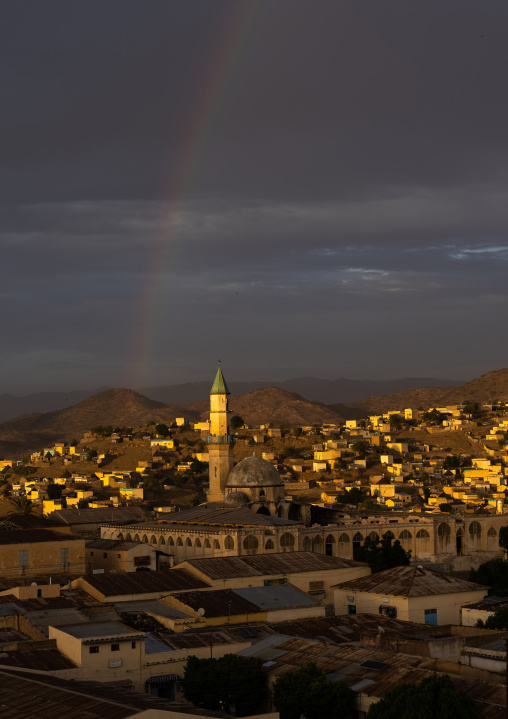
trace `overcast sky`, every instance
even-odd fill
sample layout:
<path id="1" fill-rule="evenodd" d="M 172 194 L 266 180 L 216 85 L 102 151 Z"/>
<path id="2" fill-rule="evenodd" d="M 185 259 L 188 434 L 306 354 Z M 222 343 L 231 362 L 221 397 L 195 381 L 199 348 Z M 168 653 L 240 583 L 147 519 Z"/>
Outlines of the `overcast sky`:
<path id="1" fill-rule="evenodd" d="M 507 365 L 508 171 L 508 3 L 504 0 L 206 0 L 3 0 L 0 4 L 0 122 L 1 364 L 0 391 L 20 394 L 47 389 L 89 389 L 105 385 L 139 387 L 213 378 L 218 357 L 230 379 L 284 379 L 305 374 L 324 377 L 379 378 L 430 376 L 465 380 Z"/>

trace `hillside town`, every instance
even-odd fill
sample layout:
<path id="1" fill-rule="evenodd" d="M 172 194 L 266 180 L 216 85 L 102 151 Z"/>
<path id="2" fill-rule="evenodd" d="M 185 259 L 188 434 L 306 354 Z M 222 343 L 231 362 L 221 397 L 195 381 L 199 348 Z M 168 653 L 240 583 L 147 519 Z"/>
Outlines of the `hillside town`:
<path id="1" fill-rule="evenodd" d="M 424 408 L 395 408 L 383 414 L 331 424 L 295 427 L 270 425 L 250 426 L 229 411 L 229 390 L 220 366 L 210 392 L 210 418 L 199 423 L 177 416 L 171 424 L 154 423 L 141 427 L 92 426 L 81 438 L 41 448 L 23 460 L 1 459 L 0 574 L 0 674 L 25 697 L 32 695 L 34 682 L 45 682 L 48 706 L 75 706 L 78 694 L 99 696 L 104 706 L 89 716 L 109 716 L 121 698 L 125 717 L 143 717 L 156 708 L 158 717 L 240 715 L 285 716 L 278 691 L 288 673 L 305 672 L 310 659 L 327 681 L 347 686 L 351 715 L 359 719 L 370 716 L 368 709 L 396 687 L 438 676 L 449 677 L 456 691 L 471 698 L 478 715 L 489 719 L 506 715 L 506 625 L 496 619 L 508 610 L 508 584 L 505 580 L 508 403 L 504 401 Z M 245 707 L 242 699 L 202 698 L 188 689 L 193 660 L 220 660 L 231 655 L 260 667 L 267 688 Z M 15 701 L 11 690 L 0 690 L 0 701 Z M 494 588 L 488 578 L 492 564 L 497 576 Z"/>

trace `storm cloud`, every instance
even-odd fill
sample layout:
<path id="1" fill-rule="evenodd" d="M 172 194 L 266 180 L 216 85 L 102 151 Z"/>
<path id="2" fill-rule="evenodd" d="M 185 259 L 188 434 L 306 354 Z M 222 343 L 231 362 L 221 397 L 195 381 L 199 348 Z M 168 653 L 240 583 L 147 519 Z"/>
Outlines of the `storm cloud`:
<path id="1" fill-rule="evenodd" d="M 298 374 L 382 378 L 420 374 L 464 380 L 506 364 L 507 341 L 502 322 L 507 309 L 508 213 L 508 100 L 506 95 L 508 7 L 505 2 L 358 0 L 237 0 L 66 2 L 20 0 L 4 4 L 0 38 L 2 96 L 1 225 L 2 391 L 22 392 L 112 385 L 143 386 L 208 378 L 219 356 L 233 379 L 284 379 Z"/>

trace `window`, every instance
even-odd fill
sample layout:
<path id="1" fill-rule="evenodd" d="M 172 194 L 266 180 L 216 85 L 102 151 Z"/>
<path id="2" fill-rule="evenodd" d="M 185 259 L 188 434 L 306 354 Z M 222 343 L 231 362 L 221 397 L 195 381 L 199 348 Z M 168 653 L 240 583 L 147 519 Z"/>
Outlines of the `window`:
<path id="1" fill-rule="evenodd" d="M 99 653 L 100 647 L 98 646 L 90 646 L 89 649 L 89 653 L 92 654 Z"/>
<path id="2" fill-rule="evenodd" d="M 37 597 L 42 597 L 42 591 L 41 589 L 37 589 Z"/>
<path id="3" fill-rule="evenodd" d="M 69 549 L 67 548 L 61 548 L 60 551 L 60 560 L 61 564 L 68 564 L 69 562 Z"/>
<path id="4" fill-rule="evenodd" d="M 120 649 L 120 644 L 116 643 L 115 643 L 111 645 L 111 651 L 119 651 Z"/>
<path id="5" fill-rule="evenodd" d="M 19 565 L 23 567 L 24 567 L 28 566 L 28 550 L 20 550 L 19 553 Z"/>
<path id="6" fill-rule="evenodd" d="M 234 541 L 232 537 L 228 535 L 225 539 L 225 545 L 224 543 L 225 549 L 231 550 L 234 549 Z"/>
<path id="7" fill-rule="evenodd" d="M 106 552 L 104 553 L 103 554 L 103 558 L 106 559 L 108 555 L 107 556 L 107 552 Z"/>
<path id="8" fill-rule="evenodd" d="M 133 641 L 131 643 L 131 648 L 134 649 L 136 648 L 136 643 L 137 642 Z"/>
<path id="9" fill-rule="evenodd" d="M 356 605 L 352 604 L 349 604 L 348 607 L 348 614 L 351 615 L 355 615 L 356 613 Z"/>
<path id="10" fill-rule="evenodd" d="M 94 556 L 94 552 L 92 550 L 90 553 L 90 556 Z"/>
<path id="11" fill-rule="evenodd" d="M 121 554 L 117 554 L 117 558 L 120 559 L 121 559 Z"/>

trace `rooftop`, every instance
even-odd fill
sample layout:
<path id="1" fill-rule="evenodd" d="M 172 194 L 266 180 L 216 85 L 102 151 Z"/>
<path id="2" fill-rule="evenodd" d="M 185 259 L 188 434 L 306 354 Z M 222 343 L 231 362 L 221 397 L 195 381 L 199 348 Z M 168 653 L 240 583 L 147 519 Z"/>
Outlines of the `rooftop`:
<path id="1" fill-rule="evenodd" d="M 476 591 L 487 591 L 487 587 L 465 580 L 449 576 L 416 566 L 400 566 L 370 575 L 338 584 L 334 588 L 363 592 L 369 592 L 394 596 L 413 597 Z"/>
<path id="2" fill-rule="evenodd" d="M 239 507 L 233 508 L 222 503 L 209 503 L 179 512 L 163 515 L 164 524 L 182 524 L 189 525 L 193 524 L 213 526 L 277 526 L 302 524 L 301 522 L 283 519 L 278 517 L 256 514 L 247 508 Z M 153 526 L 158 523 L 143 523 L 147 526 Z M 160 523 L 157 528 L 161 529 Z"/>
<path id="3" fill-rule="evenodd" d="M 270 554 L 222 557 L 215 558 L 187 559 L 184 563 L 193 567 L 211 579 L 218 579 L 255 576 L 263 576 L 277 574 L 310 572 L 332 570 L 354 567 L 367 566 L 363 563 L 338 557 L 328 556 L 311 552 L 287 552 Z"/>
<path id="4" fill-rule="evenodd" d="M 139 632 L 135 632 L 125 625 L 119 622 L 108 621 L 104 622 L 87 622 L 80 624 L 59 626 L 59 630 L 76 638 L 89 639 L 103 637 L 132 636 L 139 636 Z"/>
<path id="5" fill-rule="evenodd" d="M 144 572 L 131 572 L 127 573 L 86 575 L 82 580 L 105 596 L 112 596 L 146 594 L 158 592 L 165 594 L 178 591 L 208 588 L 209 585 L 182 569 L 167 570 Z"/>
<path id="6" fill-rule="evenodd" d="M 0 531 L 0 546 L 11 544 L 33 544 L 43 542 L 55 542 L 66 543 L 79 540 L 81 538 L 65 533 L 52 531 L 45 529 L 26 529 L 12 530 L 6 529 Z"/>

